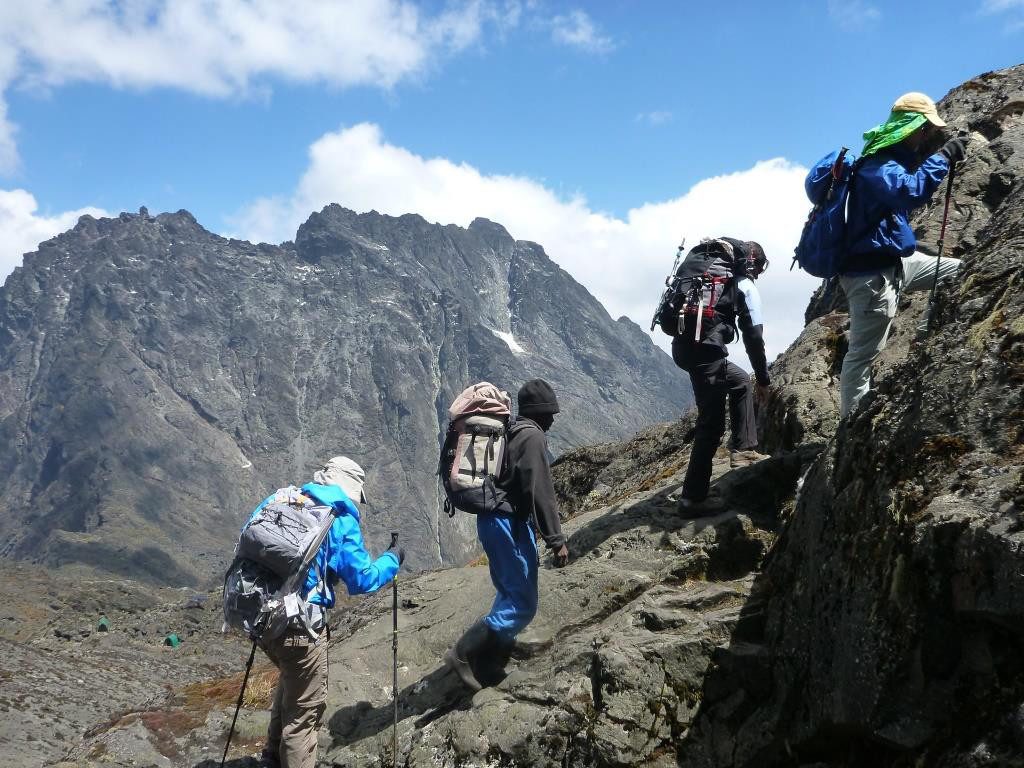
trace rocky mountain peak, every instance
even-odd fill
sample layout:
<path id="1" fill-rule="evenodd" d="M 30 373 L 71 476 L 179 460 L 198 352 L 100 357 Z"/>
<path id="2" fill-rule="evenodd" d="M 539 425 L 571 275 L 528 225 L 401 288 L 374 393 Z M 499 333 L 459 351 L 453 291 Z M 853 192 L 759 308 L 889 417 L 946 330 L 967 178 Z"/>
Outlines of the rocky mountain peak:
<path id="1" fill-rule="evenodd" d="M 682 412 L 689 394 L 683 379 L 664 353 L 611 319 L 595 299 L 546 256 L 540 245 L 515 241 L 500 225 L 479 219 L 468 229 L 429 223 L 417 214 L 394 217 L 330 205 L 308 217 L 293 242 L 278 246 L 230 240 L 206 231 L 189 212 L 81 218 L 74 228 L 39 246 L 0 290 L 0 462 L 0 555 L 186 585 L 215 577 L 229 555 L 238 526 L 256 501 L 276 486 L 305 481 L 323 458 L 346 452 L 367 469 L 374 504 L 366 516 L 369 541 L 380 547 L 390 530 L 402 529 L 411 563 L 419 567 L 462 562 L 475 550 L 470 524 L 442 519 L 435 470 L 446 406 L 466 384 L 486 378 L 512 390 L 534 375 L 552 380 L 566 406 L 552 441 L 554 450 L 615 436 Z"/>

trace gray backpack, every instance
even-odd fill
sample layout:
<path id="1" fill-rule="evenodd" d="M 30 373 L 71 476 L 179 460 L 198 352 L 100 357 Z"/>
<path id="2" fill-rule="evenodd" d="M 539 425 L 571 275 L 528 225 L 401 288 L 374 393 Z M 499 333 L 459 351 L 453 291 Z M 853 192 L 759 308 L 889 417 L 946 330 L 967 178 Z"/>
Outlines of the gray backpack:
<path id="1" fill-rule="evenodd" d="M 315 640 L 324 623 L 324 612 L 321 606 L 307 602 L 300 594 L 310 567 L 335 518 L 331 507 L 316 504 L 296 487 L 278 489 L 270 501 L 255 513 L 243 528 L 224 582 L 224 631 L 233 628 L 243 632 L 254 641 L 267 642 L 281 636 L 291 626 L 302 628 Z M 318 573 L 317 591 L 326 591 L 325 574 Z"/>

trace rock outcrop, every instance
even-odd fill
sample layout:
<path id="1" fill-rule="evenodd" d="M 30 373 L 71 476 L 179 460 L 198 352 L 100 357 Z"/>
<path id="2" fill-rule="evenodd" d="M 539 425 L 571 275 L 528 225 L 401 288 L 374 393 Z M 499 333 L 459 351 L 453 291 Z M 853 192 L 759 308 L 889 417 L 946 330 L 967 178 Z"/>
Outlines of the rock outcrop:
<path id="1" fill-rule="evenodd" d="M 369 472 L 368 540 L 380 549 L 390 530 L 401 530 L 411 565 L 422 568 L 465 561 L 475 548 L 475 533 L 465 521 L 442 519 L 435 471 L 447 405 L 468 382 L 489 379 L 513 391 L 530 376 L 551 380 L 563 405 L 554 450 L 620 436 L 683 411 L 689 395 L 685 377 L 634 323 L 611 319 L 598 302 L 533 243 L 514 240 L 500 225 L 478 218 L 468 229 L 430 224 L 418 216 L 359 215 L 335 205 L 311 216 L 292 243 L 274 246 L 223 239 L 204 230 L 188 213 L 123 215 L 117 219 L 83 218 L 74 229 L 41 245 L 6 281 L 0 301 L 0 556 L 60 566 L 80 566 L 172 584 L 196 584 L 221 573 L 243 515 L 270 489 L 308 479 L 319 461 L 342 451 L 358 459 Z"/>
<path id="2" fill-rule="evenodd" d="M 939 107 L 972 135 L 970 154 L 959 173 L 947 247 L 965 262 L 957 283 L 940 294 L 936 328 L 924 342 L 907 343 L 916 323 L 913 310 L 901 317 L 900 362 L 891 357 L 872 394 L 839 430 L 805 480 L 797 508 L 758 581 L 768 607 L 756 657 L 725 656 L 706 686 L 701 715 L 680 756 L 687 764 L 711 766 L 917 764 L 948 766 L 1017 765 L 1024 750 L 1024 680 L 1020 666 L 1024 644 L 1024 595 L 1022 591 L 1024 506 L 1024 275 L 1024 66 L 979 77 L 954 90 Z M 914 219 L 923 240 L 937 239 L 941 199 Z M 766 675 L 756 695 L 743 680 Z"/>

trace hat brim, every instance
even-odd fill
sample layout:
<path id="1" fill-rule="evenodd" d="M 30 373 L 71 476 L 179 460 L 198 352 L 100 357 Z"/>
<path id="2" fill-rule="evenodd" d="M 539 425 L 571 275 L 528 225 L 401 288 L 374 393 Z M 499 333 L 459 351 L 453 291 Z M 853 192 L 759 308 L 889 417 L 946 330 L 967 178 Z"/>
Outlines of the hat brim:
<path id="1" fill-rule="evenodd" d="M 937 112 L 927 112 L 923 113 L 929 122 L 934 126 L 942 128 L 947 126 L 946 122 L 940 118 Z"/>

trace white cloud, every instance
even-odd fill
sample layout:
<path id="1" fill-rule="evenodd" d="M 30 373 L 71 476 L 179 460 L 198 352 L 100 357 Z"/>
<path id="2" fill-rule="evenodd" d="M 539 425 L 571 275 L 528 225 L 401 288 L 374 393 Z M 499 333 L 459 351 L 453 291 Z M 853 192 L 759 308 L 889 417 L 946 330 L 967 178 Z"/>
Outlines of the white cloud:
<path id="1" fill-rule="evenodd" d="M 827 5 L 829 16 L 842 27 L 848 29 L 858 29 L 881 19 L 882 14 L 878 7 L 862 0 L 828 0 Z"/>
<path id="2" fill-rule="evenodd" d="M 614 49 L 615 45 L 611 37 L 604 34 L 585 11 L 578 9 L 574 9 L 567 14 L 555 16 L 551 21 L 552 37 L 555 42 L 592 53 L 607 53 Z"/>
<path id="3" fill-rule="evenodd" d="M 672 121 L 673 115 L 672 111 L 662 110 L 654 110 L 656 111 L 638 113 L 634 118 L 634 122 L 647 124 L 653 126 L 659 126 L 664 125 Z"/>
<path id="4" fill-rule="evenodd" d="M 806 169 L 781 159 L 768 160 L 742 171 L 703 180 L 678 197 L 633 208 L 622 218 L 592 210 L 582 196 L 564 198 L 532 179 L 516 176 L 486 175 L 470 165 L 443 158 L 425 158 L 385 141 L 378 126 L 364 123 L 324 135 L 311 146 L 309 164 L 292 195 L 257 200 L 231 220 L 236 236 L 276 243 L 293 237 L 297 226 L 313 212 L 334 201 L 357 211 L 375 210 L 393 215 L 420 213 L 428 220 L 467 226 L 477 215 L 503 224 L 514 237 L 542 243 L 549 255 L 600 299 L 613 316 L 628 315 L 646 330 L 681 236 L 692 246 L 703 236 L 727 235 L 760 241 L 774 265 L 759 281 L 764 298 L 770 357 L 784 350 L 803 326 L 803 314 L 809 295 L 819 282 L 799 271 L 788 272 L 790 258 L 809 206 L 802 189 Z M 733 355 L 743 358 L 742 348 Z"/>
<path id="5" fill-rule="evenodd" d="M 23 255 L 36 249 L 38 244 L 72 227 L 81 215 L 105 216 L 109 215 L 101 209 L 90 207 L 49 216 L 37 215 L 37 202 L 33 195 L 22 189 L 9 190 L 0 190 L 0 280 L 5 279 L 14 268 L 21 265 Z"/>
<path id="6" fill-rule="evenodd" d="M 985 14 L 1002 14 L 1009 17 L 1009 21 L 1004 25 L 1004 32 L 1015 33 L 1024 29 L 1024 0 L 984 0 L 981 7 L 981 12 Z"/>
<path id="7" fill-rule="evenodd" d="M 369 85 L 387 88 L 429 70 L 441 56 L 462 50 L 478 40 L 484 23 L 515 24 L 518 3 L 495 4 L 486 0 L 454 0 L 442 11 L 431 16 L 410 0 L 125 0 L 16 0 L 0 3 L 0 93 L 12 86 L 47 88 L 74 82 L 93 82 L 131 88 L 170 87 L 214 97 L 242 95 L 260 90 L 268 79 L 324 83 L 338 87 Z M 16 162 L 13 128 L 0 102 L 0 169 L 11 170 Z"/>

